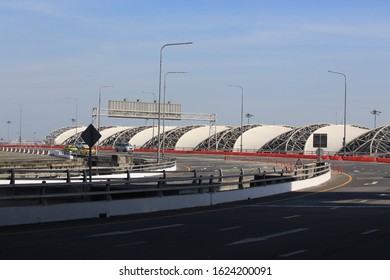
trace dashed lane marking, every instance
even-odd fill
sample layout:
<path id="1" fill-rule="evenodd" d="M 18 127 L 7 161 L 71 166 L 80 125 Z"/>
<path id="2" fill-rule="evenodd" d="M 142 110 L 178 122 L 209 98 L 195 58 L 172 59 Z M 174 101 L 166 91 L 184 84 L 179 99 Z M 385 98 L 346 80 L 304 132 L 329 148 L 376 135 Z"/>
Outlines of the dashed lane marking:
<path id="1" fill-rule="evenodd" d="M 284 219 L 290 219 L 300 217 L 300 215 L 294 215 L 290 216 L 284 217 Z"/>
<path id="2" fill-rule="evenodd" d="M 300 250 L 296 251 L 288 253 L 281 255 L 280 256 L 280 257 L 285 258 L 286 258 L 296 255 L 304 253 L 308 251 L 309 250 Z"/>
<path id="3" fill-rule="evenodd" d="M 220 231 L 226 231 L 238 229 L 243 227 L 239 226 L 236 226 L 234 227 L 224 228 L 217 230 Z"/>
<path id="4" fill-rule="evenodd" d="M 371 229 L 373 230 L 369 230 L 361 233 L 361 235 L 366 235 L 379 231 L 378 229 Z"/>
<path id="5" fill-rule="evenodd" d="M 224 245 L 227 246 L 240 245 L 242 244 L 251 243 L 260 241 L 264 241 L 273 238 L 288 235 L 297 233 L 308 230 L 308 228 L 296 228 L 298 229 L 294 229 L 286 231 L 273 234 L 254 238 L 247 238 L 234 242 Z"/>

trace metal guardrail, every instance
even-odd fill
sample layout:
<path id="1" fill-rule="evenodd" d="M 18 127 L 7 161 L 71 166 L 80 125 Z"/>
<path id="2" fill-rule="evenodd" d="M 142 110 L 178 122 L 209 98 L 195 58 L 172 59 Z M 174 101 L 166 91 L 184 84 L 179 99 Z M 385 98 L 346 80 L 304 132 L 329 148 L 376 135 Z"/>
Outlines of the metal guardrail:
<path id="1" fill-rule="evenodd" d="M 224 175 L 221 169 L 216 173 L 207 175 L 199 173 L 195 170 L 189 171 L 137 171 L 152 177 L 132 178 L 127 170 L 122 178 L 99 178 L 99 181 L 88 182 L 85 175 L 80 181 L 73 180 L 70 174 L 74 171 L 68 170 L 64 182 L 50 183 L 51 178 L 47 178 L 38 184 L 12 184 L 0 186 L 0 206 L 44 205 L 66 203 L 139 198 L 152 197 L 159 197 L 173 195 L 182 195 L 200 193 L 208 193 L 255 187 L 264 187 L 275 184 L 308 179 L 325 174 L 331 171 L 330 164 L 322 162 L 306 164 L 298 168 L 290 169 L 286 168 L 279 170 L 266 171 L 259 168 L 257 172 L 245 173 L 242 168 L 238 174 Z"/>
<path id="2" fill-rule="evenodd" d="M 89 176 L 89 172 L 88 168 L 84 168 L 74 167 L 75 168 L 47 169 L 20 169 L 0 168 L 0 180 L 4 181 L 8 180 L 8 183 L 2 185 L 16 185 L 20 181 L 35 181 L 39 180 L 48 182 L 55 181 L 55 183 L 74 183 L 87 182 Z M 143 173 L 154 170 L 161 170 L 170 168 L 176 166 L 176 160 L 172 159 L 159 163 L 154 163 L 135 165 L 133 165 L 130 170 L 129 167 L 93 167 L 91 176 L 104 175 L 111 175 L 111 177 L 122 174 L 124 179 L 130 178 L 130 173 L 134 174 Z M 107 179 L 98 178 L 99 181 Z"/>

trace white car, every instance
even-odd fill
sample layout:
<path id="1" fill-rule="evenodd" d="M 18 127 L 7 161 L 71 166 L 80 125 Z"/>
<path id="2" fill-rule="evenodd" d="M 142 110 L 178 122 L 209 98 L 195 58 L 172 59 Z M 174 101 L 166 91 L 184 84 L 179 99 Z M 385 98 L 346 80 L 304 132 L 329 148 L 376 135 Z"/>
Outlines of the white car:
<path id="1" fill-rule="evenodd" d="M 115 150 L 118 152 L 130 152 L 134 151 L 134 147 L 130 144 L 126 143 L 118 143 L 116 144 L 115 145 Z"/>
<path id="2" fill-rule="evenodd" d="M 79 149 L 89 149 L 89 146 L 84 142 L 78 142 L 80 143 L 76 143 L 75 147 Z"/>

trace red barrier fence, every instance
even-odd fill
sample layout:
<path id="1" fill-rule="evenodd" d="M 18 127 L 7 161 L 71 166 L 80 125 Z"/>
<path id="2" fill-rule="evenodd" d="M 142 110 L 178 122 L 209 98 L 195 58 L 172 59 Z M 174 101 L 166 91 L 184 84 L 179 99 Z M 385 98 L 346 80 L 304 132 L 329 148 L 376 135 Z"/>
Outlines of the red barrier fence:
<path id="1" fill-rule="evenodd" d="M 203 151 L 181 150 L 165 150 L 164 153 L 168 154 L 210 154 L 232 156 L 243 156 L 266 157 L 280 158 L 303 159 L 317 159 L 317 155 L 291 154 L 262 153 L 258 152 L 238 152 L 216 151 L 209 151 L 205 150 Z M 332 156 L 324 156 L 320 157 L 324 160 L 343 161 L 370 162 L 390 163 L 390 158 L 384 158 L 368 156 L 344 156 L 334 155 Z M 56 149 L 63 149 L 65 146 L 54 146 L 44 145 L 40 146 L 28 145 L 27 146 L 23 145 L 1 145 L 0 148 L 5 147 L 16 147 L 27 148 Z M 155 149 L 135 149 L 135 151 L 142 152 L 146 152 L 155 153 L 158 151 Z M 114 150 L 114 148 L 110 147 L 99 147 L 99 150 Z"/>

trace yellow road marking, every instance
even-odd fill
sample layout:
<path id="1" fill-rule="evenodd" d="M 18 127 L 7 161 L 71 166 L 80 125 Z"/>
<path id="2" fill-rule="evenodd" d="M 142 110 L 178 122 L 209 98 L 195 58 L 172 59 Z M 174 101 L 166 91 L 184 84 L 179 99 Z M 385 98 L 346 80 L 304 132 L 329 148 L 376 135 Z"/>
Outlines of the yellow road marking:
<path id="1" fill-rule="evenodd" d="M 350 174 L 342 173 L 344 175 L 348 177 L 348 181 L 334 187 L 331 187 L 331 188 L 320 191 L 318 192 L 326 192 L 336 189 L 340 188 L 348 184 L 352 181 L 352 176 L 348 175 Z"/>

